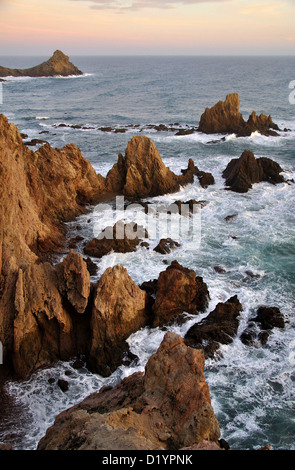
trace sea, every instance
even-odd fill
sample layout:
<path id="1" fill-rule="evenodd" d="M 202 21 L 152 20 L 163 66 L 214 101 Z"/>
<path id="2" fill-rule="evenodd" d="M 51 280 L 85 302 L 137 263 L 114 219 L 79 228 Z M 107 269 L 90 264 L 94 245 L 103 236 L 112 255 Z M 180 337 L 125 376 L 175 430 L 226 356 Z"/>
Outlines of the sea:
<path id="1" fill-rule="evenodd" d="M 136 135 L 146 135 L 152 139 L 166 166 L 179 175 L 191 157 L 201 171 L 212 172 L 216 183 L 204 190 L 197 179 L 177 193 L 145 200 L 152 204 L 166 206 L 177 200 L 186 201 L 193 199 L 207 202 L 200 212 L 198 237 L 171 231 L 168 236 L 181 243 L 172 253 L 162 255 L 152 250 L 163 234 L 159 233 L 150 242 L 150 249 L 140 246 L 136 252 L 123 254 L 110 253 L 99 260 L 93 258 L 99 270 L 90 280 L 95 283 L 107 267 L 122 264 L 136 284 L 155 279 L 174 260 L 191 269 L 207 283 L 211 301 L 206 312 L 196 316 L 185 314 L 185 322 L 172 324 L 163 328 L 143 328 L 128 338 L 130 349 L 138 357 L 133 363 L 121 366 L 108 378 L 92 373 L 84 366 L 78 370 L 73 367 L 73 361 L 59 363 L 50 368 L 37 371 L 26 381 L 7 381 L 6 391 L 13 405 L 0 429 L 0 441 L 11 444 L 15 450 L 34 450 L 57 414 L 75 404 L 104 385 L 112 385 L 136 371 L 143 370 L 149 358 L 158 348 L 167 330 L 176 332 L 183 337 L 190 327 L 208 315 L 218 304 L 237 294 L 243 307 L 238 332 L 231 344 L 221 346 L 219 358 L 206 360 L 204 372 L 210 391 L 212 405 L 220 425 L 221 435 L 233 449 L 250 450 L 269 444 L 273 449 L 295 450 L 295 275 L 294 271 L 295 251 L 295 168 L 295 110 L 294 97 L 295 57 L 291 56 L 176 56 L 122 56 L 76 57 L 69 59 L 85 73 L 80 77 L 30 78 L 11 78 L 0 84 L 2 93 L 0 110 L 28 139 L 43 139 L 58 149 L 69 143 L 76 144 L 98 173 L 105 176 L 116 161 L 119 152 L 124 153 L 130 139 Z M 197 132 L 187 135 L 176 135 L 175 129 L 197 128 L 202 112 L 234 91 L 239 94 L 241 112 L 246 120 L 252 111 L 270 115 L 280 129 L 278 137 L 265 137 L 256 132 L 249 137 L 207 135 Z M 245 149 L 251 150 L 256 157 L 269 157 L 281 165 L 286 182 L 275 186 L 267 183 L 255 184 L 245 195 L 226 190 L 222 173 L 231 159 L 239 157 Z M 93 238 L 98 231 L 120 219 L 143 221 L 141 212 L 131 214 L 108 207 L 103 210 L 90 206 L 87 213 L 68 223 L 68 237 L 82 236 L 86 240 Z M 278 307 L 285 317 L 285 328 L 273 328 L 266 345 L 245 346 L 239 337 L 261 305 Z M 0 64 L 12 68 L 27 68 L 45 61 L 47 57 L 0 57 Z M 67 379 L 69 390 L 64 393 L 57 385 L 57 378 Z M 75 249 L 83 254 L 83 241 Z M 222 266 L 226 272 L 217 272 L 215 266 Z M 41 144 L 31 147 L 35 151 Z"/>

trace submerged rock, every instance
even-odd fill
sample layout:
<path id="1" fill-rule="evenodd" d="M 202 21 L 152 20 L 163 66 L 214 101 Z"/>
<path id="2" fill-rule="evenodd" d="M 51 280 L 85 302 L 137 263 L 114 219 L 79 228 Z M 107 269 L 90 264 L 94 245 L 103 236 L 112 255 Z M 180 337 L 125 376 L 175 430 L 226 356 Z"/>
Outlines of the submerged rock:
<path id="1" fill-rule="evenodd" d="M 149 360 L 145 368 L 145 373 L 136 373 L 126 378 L 113 388 L 103 387 L 100 392 L 94 393 L 77 405 L 61 413 L 38 444 L 38 450 L 167 450 L 171 449 L 175 450 L 206 442 L 214 443 L 219 447 L 220 428 L 211 404 L 209 389 L 203 374 L 204 360 L 202 352 L 185 346 L 183 339 L 175 333 L 166 333 L 158 350 Z"/>
<path id="2" fill-rule="evenodd" d="M 271 116 L 267 116 L 263 114 L 257 116 L 254 110 L 246 122 L 239 110 L 240 102 L 239 97 L 237 93 L 227 94 L 225 101 L 220 101 L 211 108 L 206 108 L 200 119 L 198 131 L 208 134 L 230 134 L 234 133 L 239 137 L 246 136 L 250 136 L 253 132 L 257 131 L 263 135 L 272 136 L 278 135 L 277 130 L 279 130 L 278 126 L 272 121 Z"/>
<path id="3" fill-rule="evenodd" d="M 245 193 L 251 188 L 253 184 L 261 182 L 268 182 L 272 184 L 278 184 L 284 182 L 284 178 L 280 173 L 284 171 L 279 164 L 266 157 L 263 157 L 256 159 L 253 153 L 246 149 L 238 159 L 232 159 L 227 166 L 223 173 L 223 176 L 226 180 L 226 186 L 230 188 L 233 191 L 240 193 Z"/>
<path id="4" fill-rule="evenodd" d="M 84 75 L 81 71 L 69 61 L 69 57 L 64 54 L 60 51 L 56 50 L 50 59 L 43 63 L 34 67 L 27 69 L 12 69 L 0 66 L 0 77 L 14 76 L 15 77 L 27 76 L 32 77 L 42 77 L 61 76 L 80 75 Z"/>

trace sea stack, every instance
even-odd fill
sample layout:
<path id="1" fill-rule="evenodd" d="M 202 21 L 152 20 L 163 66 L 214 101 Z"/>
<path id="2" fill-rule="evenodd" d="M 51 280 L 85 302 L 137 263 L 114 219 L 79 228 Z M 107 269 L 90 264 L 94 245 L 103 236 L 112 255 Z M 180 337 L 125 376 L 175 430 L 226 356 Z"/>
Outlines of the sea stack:
<path id="1" fill-rule="evenodd" d="M 277 136 L 280 129 L 272 120 L 271 116 L 267 116 L 263 114 L 257 116 L 255 111 L 252 112 L 247 121 L 245 121 L 239 110 L 240 102 L 238 93 L 227 94 L 225 101 L 220 101 L 211 108 L 206 108 L 200 119 L 198 131 L 207 134 L 230 134 L 234 133 L 239 137 L 246 137 L 257 131 L 263 135 L 268 136 Z"/>
<path id="2" fill-rule="evenodd" d="M 83 72 L 79 70 L 76 66 L 69 61 L 69 57 L 59 50 L 56 50 L 50 59 L 34 67 L 26 69 L 12 69 L 0 66 L 0 77 L 6 77 L 10 76 L 17 77 L 47 77 L 60 76 L 83 75 Z"/>

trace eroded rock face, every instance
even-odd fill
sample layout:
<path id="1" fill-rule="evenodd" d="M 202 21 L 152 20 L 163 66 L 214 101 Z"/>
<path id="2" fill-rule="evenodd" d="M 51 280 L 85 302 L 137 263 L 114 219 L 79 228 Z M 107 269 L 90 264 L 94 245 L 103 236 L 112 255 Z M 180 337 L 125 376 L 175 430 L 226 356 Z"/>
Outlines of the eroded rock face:
<path id="1" fill-rule="evenodd" d="M 59 360 L 67 360 L 73 356 L 84 352 L 88 334 L 86 325 L 89 319 L 79 317 L 78 313 L 84 314 L 87 305 L 90 292 L 90 279 L 86 264 L 79 254 L 70 253 L 64 261 L 55 269 L 49 263 L 33 264 L 19 269 L 15 286 L 13 327 L 14 331 L 12 359 L 15 373 L 21 377 L 26 377 L 34 370 L 42 366 L 47 366 Z M 80 336 L 76 335 L 78 329 Z M 69 301 L 70 307 L 65 301 Z"/>
<path id="2" fill-rule="evenodd" d="M 61 51 L 57 50 L 49 60 L 41 64 L 31 68 L 27 69 L 12 69 L 0 66 L 0 76 L 3 77 L 11 76 L 18 77 L 22 76 L 37 77 L 63 76 L 76 75 L 84 75 L 81 71 L 69 61 L 69 57 L 62 53 Z"/>
<path id="3" fill-rule="evenodd" d="M 108 268 L 103 274 L 95 287 L 91 323 L 91 330 L 92 334 L 90 346 L 89 358 L 88 362 L 91 369 L 105 376 L 110 374 L 121 364 L 125 352 L 128 351 L 126 340 L 130 335 L 148 324 L 150 320 L 149 317 L 147 293 L 139 288 L 130 277 L 124 267 L 120 265 L 112 268 Z"/>
<path id="4" fill-rule="evenodd" d="M 168 168 L 164 164 L 159 153 L 151 139 L 145 136 L 135 136 L 129 142 L 126 149 L 125 156 L 119 154 L 118 161 L 109 172 L 106 178 L 106 186 L 109 191 L 122 194 L 131 199 L 137 199 L 147 197 L 152 197 L 179 191 L 181 185 L 185 185 L 193 182 L 193 174 L 191 170 L 184 175 L 177 176 Z"/>
<path id="5" fill-rule="evenodd" d="M 57 417 L 53 426 L 47 430 L 46 434 L 39 443 L 38 450 L 110 450 L 114 449 L 135 450 L 179 449 L 206 441 L 218 444 L 220 433 L 219 424 L 214 413 L 211 403 L 209 389 L 203 374 L 204 358 L 201 351 L 186 347 L 181 337 L 173 333 L 166 334 L 158 350 L 148 361 L 144 374 L 136 373 L 125 379 L 113 388 L 103 388 L 100 392 L 92 394 L 81 403 L 63 412 Z"/>
<path id="6" fill-rule="evenodd" d="M 40 336 L 37 323 L 38 311 L 43 318 L 51 319 L 48 331 L 57 331 L 54 325 L 58 322 L 67 330 L 69 323 L 67 315 L 63 318 L 64 310 L 57 287 L 56 273 L 53 268 L 43 262 L 51 257 L 52 253 L 63 248 L 65 231 L 63 223 L 85 211 L 85 204 L 95 202 L 104 190 L 104 179 L 94 171 L 89 162 L 82 157 L 81 152 L 75 145 L 69 145 L 60 150 L 54 149 L 47 144 L 35 152 L 28 149 L 24 144 L 16 126 L 10 124 L 5 116 L 0 115 L 0 293 L 0 339 L 3 345 L 5 363 L 9 363 L 11 356 L 18 372 L 25 374 L 39 363 L 31 357 L 39 350 L 38 344 Z M 87 296 L 85 286 L 76 295 L 72 291 L 73 283 L 70 288 L 68 302 L 73 302 L 80 312 Z M 22 330 L 31 332 L 23 338 L 24 344 L 20 347 Z M 34 328 L 36 332 L 36 345 L 30 349 L 30 343 L 34 343 Z M 42 329 L 47 320 L 39 321 Z M 40 359 L 40 364 L 46 363 L 47 359 Z M 49 353 L 48 358 L 56 355 Z"/>
<path id="7" fill-rule="evenodd" d="M 195 314 L 199 312 L 204 312 L 208 306 L 209 294 L 207 286 L 201 277 L 197 276 L 194 271 L 180 265 L 177 261 L 173 261 L 169 267 L 164 271 L 160 273 L 157 284 L 157 288 L 155 302 L 153 306 L 154 318 L 153 325 L 156 326 L 162 325 L 174 319 L 180 314 L 184 312 Z"/>
<path id="8" fill-rule="evenodd" d="M 244 193 L 251 189 L 253 184 L 261 182 L 268 182 L 272 184 L 278 184 L 285 181 L 284 177 L 280 174 L 283 170 L 279 164 L 266 157 L 263 157 L 256 159 L 253 153 L 246 149 L 238 159 L 232 159 L 227 166 L 223 173 L 223 176 L 226 180 L 226 185 L 235 192 Z"/>
<path id="9" fill-rule="evenodd" d="M 272 121 L 271 116 L 267 116 L 263 114 L 257 116 L 254 110 L 246 122 L 239 110 L 240 102 L 237 92 L 227 95 L 225 101 L 220 101 L 211 108 L 206 108 L 205 112 L 201 115 L 198 131 L 208 134 L 216 134 L 214 133 L 229 134 L 234 133 L 239 137 L 246 136 L 250 136 L 253 132 L 257 131 L 264 135 L 269 135 L 274 136 L 278 135 L 276 131 L 279 130 L 278 126 Z"/>
<path id="10" fill-rule="evenodd" d="M 236 295 L 224 302 L 220 302 L 212 312 L 200 322 L 192 326 L 185 335 L 185 343 L 189 346 L 203 350 L 205 357 L 213 357 L 221 344 L 230 344 L 236 335 L 239 324 L 239 316 L 242 310 L 242 306 Z"/>

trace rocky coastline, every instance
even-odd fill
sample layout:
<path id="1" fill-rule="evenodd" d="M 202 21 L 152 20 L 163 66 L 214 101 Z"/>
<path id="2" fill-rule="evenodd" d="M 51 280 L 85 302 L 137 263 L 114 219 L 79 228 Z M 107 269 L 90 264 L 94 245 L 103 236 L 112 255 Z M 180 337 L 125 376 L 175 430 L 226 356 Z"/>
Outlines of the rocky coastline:
<path id="1" fill-rule="evenodd" d="M 191 158 L 180 176 L 165 166 L 152 140 L 145 136 L 135 136 L 128 142 L 124 157 L 120 152 L 117 161 L 105 177 L 97 174 L 75 145 L 70 143 L 61 149 L 54 149 L 47 142 L 35 152 L 26 147 L 16 126 L 0 114 L 0 212 L 0 339 L 3 346 L 3 360 L 9 376 L 25 380 L 37 369 L 50 366 L 60 360 L 68 360 L 83 355 L 90 370 L 107 377 L 124 361 L 132 360 L 126 339 L 144 326 L 161 327 L 180 320 L 184 311 L 197 316 L 208 309 L 210 293 L 205 281 L 194 271 L 174 261 L 154 280 L 148 280 L 140 286 L 136 285 L 124 267 L 119 265 L 107 269 L 96 283 L 91 282 L 89 261 L 71 249 L 60 263 L 53 265 L 52 260 L 56 254 L 66 251 L 65 222 L 87 211 L 89 205 L 108 200 L 117 195 L 122 195 L 132 202 L 155 196 L 175 193 L 182 187 L 193 183 L 196 176 L 203 189 L 215 183 L 212 173 L 200 171 Z M 222 449 L 219 426 L 211 404 L 209 389 L 203 374 L 205 359 L 218 354 L 219 344 L 229 344 L 236 335 L 243 306 L 236 295 L 216 307 L 206 318 L 192 327 L 183 338 L 168 332 L 157 352 L 148 362 L 144 373 L 135 373 L 112 389 L 103 389 L 59 416 L 39 444 L 38 449 L 109 449 L 116 445 L 121 449 L 161 449 L 208 448 Z M 250 191 L 252 184 L 266 181 L 275 184 L 283 182 L 282 169 L 270 159 L 256 159 L 247 149 L 239 159 L 233 160 L 224 171 L 225 189 L 241 192 Z M 238 98 L 232 94 L 223 105 L 205 112 L 199 127 L 200 132 L 236 132 L 241 135 L 256 127 L 271 136 L 276 128 L 271 119 L 257 118 L 252 114 L 246 124 L 238 113 Z M 284 328 L 284 319 L 277 307 L 257 305 L 258 315 L 244 335 L 245 345 L 258 339 L 266 341 L 273 327 Z M 135 251 L 142 239 L 92 239 L 86 244 L 85 255 L 102 257 L 111 250 L 122 252 Z M 172 240 L 162 240 L 158 250 L 163 253 L 178 248 Z M 224 114 L 225 105 L 231 126 L 219 127 L 218 113 Z M 217 123 L 215 127 L 205 128 L 208 121 Z M 191 206 L 201 204 L 205 201 L 191 201 Z"/>

